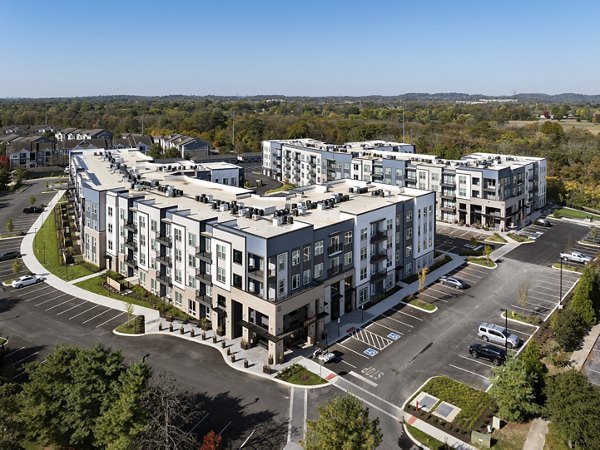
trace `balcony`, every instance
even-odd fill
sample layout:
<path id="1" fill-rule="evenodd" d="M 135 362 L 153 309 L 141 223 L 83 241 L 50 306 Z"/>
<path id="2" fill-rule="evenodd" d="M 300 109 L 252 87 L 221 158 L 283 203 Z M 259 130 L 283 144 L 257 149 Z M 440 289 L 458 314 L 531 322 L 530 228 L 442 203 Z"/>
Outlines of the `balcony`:
<path id="1" fill-rule="evenodd" d="M 344 297 L 341 293 L 340 291 L 332 291 L 331 294 L 331 300 L 334 301 L 341 299 Z"/>
<path id="2" fill-rule="evenodd" d="M 496 192 L 496 185 L 484 185 L 483 188 L 484 190 Z"/>
<path id="3" fill-rule="evenodd" d="M 258 279 L 262 281 L 264 278 L 264 269 L 257 265 L 258 266 L 249 266 L 248 269 L 248 276 Z"/>
<path id="4" fill-rule="evenodd" d="M 134 269 L 137 269 L 138 265 L 136 259 L 134 258 L 124 259 L 125 266 L 126 265 Z"/>
<path id="5" fill-rule="evenodd" d="M 370 280 L 371 283 L 376 283 L 381 280 L 382 280 L 387 276 L 387 272 L 385 270 L 381 270 L 381 271 L 376 272 L 371 275 Z"/>
<path id="6" fill-rule="evenodd" d="M 374 244 L 375 243 L 381 242 L 385 240 L 387 240 L 388 236 L 387 237 L 387 232 L 383 231 L 377 231 L 376 233 L 371 236 L 370 243 Z"/>
<path id="7" fill-rule="evenodd" d="M 333 245 L 328 247 L 328 255 L 331 255 L 342 251 L 342 247 L 343 248 L 341 243 L 337 243 L 339 244 Z"/>
<path id="8" fill-rule="evenodd" d="M 446 191 L 442 191 L 441 196 L 442 199 L 452 199 L 452 200 L 456 198 L 456 196 L 455 192 Z"/>
<path id="9" fill-rule="evenodd" d="M 127 248 L 137 251 L 137 242 L 132 240 L 128 240 L 124 242 L 124 246 Z"/>
<path id="10" fill-rule="evenodd" d="M 210 273 L 202 272 L 198 267 L 196 270 L 196 277 L 201 280 L 207 283 L 208 284 L 212 284 L 212 277 Z"/>
<path id="11" fill-rule="evenodd" d="M 455 187 L 455 183 L 453 179 L 453 181 L 447 180 L 445 180 L 441 182 L 441 186 L 444 187 Z"/>
<path id="12" fill-rule="evenodd" d="M 171 247 L 172 245 L 172 238 L 167 236 L 163 234 L 162 234 L 158 236 L 157 235 L 156 242 L 164 246 Z"/>
<path id="13" fill-rule="evenodd" d="M 171 266 L 172 262 L 172 258 L 166 255 L 159 255 L 156 257 L 156 261 L 162 264 L 167 266 Z"/>
<path id="14" fill-rule="evenodd" d="M 443 211 L 455 211 L 455 205 L 443 205 L 439 208 Z"/>
<path id="15" fill-rule="evenodd" d="M 206 304 L 212 304 L 212 298 L 211 296 L 204 293 L 198 292 L 200 291 L 196 291 L 196 294 L 195 299 Z"/>
<path id="16" fill-rule="evenodd" d="M 370 259 L 370 263 L 376 263 L 383 260 L 387 259 L 387 251 L 385 250 L 379 250 L 373 254 L 372 255 Z"/>
<path id="17" fill-rule="evenodd" d="M 205 250 L 199 250 L 199 248 L 196 252 L 196 257 L 197 257 L 207 262 L 212 262 L 212 255 L 209 251 Z"/>
<path id="18" fill-rule="evenodd" d="M 134 222 L 128 221 L 124 223 L 123 228 L 134 233 L 137 233 L 137 227 Z"/>
<path id="19" fill-rule="evenodd" d="M 157 276 L 156 279 L 159 283 L 168 286 L 172 286 L 172 281 L 170 276 L 166 274 L 161 274 Z"/>

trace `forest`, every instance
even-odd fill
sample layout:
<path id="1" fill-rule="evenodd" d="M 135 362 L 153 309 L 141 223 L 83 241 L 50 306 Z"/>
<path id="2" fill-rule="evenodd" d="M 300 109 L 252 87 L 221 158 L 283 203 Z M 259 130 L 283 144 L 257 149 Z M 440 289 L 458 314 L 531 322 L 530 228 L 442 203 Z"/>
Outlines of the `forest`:
<path id="1" fill-rule="evenodd" d="M 400 141 L 415 144 L 418 153 L 435 154 L 445 158 L 456 158 L 474 152 L 491 152 L 545 157 L 549 161 L 548 180 L 549 198 L 567 205 L 600 209 L 600 103 L 580 103 L 540 102 L 533 98 L 526 98 L 521 101 L 480 103 L 471 101 L 413 97 L 373 97 L 357 98 L 335 97 L 318 98 L 254 97 L 241 98 L 172 96 L 168 97 L 144 97 L 111 96 L 105 97 L 41 99 L 0 99 L 0 127 L 14 124 L 31 125 L 50 124 L 56 127 L 105 128 L 116 134 L 128 132 L 156 135 L 180 133 L 204 139 L 221 152 L 259 152 L 261 140 L 308 137 L 332 143 L 377 139 Z M 561 120 L 538 120 L 544 114 Z M 567 97 L 575 101 L 577 96 Z"/>

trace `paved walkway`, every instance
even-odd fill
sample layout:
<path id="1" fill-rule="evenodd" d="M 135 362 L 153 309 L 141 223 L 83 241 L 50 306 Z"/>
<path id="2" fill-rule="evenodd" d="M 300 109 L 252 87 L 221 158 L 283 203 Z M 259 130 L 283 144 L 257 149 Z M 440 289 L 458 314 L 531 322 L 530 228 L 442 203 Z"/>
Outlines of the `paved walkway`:
<path id="1" fill-rule="evenodd" d="M 548 422 L 541 418 L 537 418 L 532 421 L 525 444 L 524 445 L 523 450 L 543 450 L 545 445 L 545 438 L 548 431 Z"/>

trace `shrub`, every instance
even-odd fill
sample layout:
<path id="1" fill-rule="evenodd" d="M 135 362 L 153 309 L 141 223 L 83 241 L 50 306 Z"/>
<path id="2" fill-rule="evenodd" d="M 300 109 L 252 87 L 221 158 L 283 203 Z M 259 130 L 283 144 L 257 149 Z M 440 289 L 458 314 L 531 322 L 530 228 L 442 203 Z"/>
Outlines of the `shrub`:
<path id="1" fill-rule="evenodd" d="M 556 341 L 564 351 L 571 352 L 579 348 L 583 341 L 588 329 L 583 319 L 578 312 L 570 309 L 566 309 L 558 313 L 553 324 L 554 337 Z"/>

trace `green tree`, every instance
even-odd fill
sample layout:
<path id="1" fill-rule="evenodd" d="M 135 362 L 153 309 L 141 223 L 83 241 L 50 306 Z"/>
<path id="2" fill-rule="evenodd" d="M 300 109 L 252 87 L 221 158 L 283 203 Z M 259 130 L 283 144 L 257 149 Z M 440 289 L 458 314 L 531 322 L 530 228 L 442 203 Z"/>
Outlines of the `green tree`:
<path id="1" fill-rule="evenodd" d="M 560 310 L 553 321 L 552 326 L 555 340 L 563 350 L 568 352 L 576 350 L 581 344 L 588 330 L 587 326 L 577 311 L 570 309 L 566 309 L 561 312 Z"/>
<path id="2" fill-rule="evenodd" d="M 19 387 L 15 384 L 5 384 L 0 386 L 0 448 L 7 450 L 18 450 L 24 448 L 20 445 L 23 441 L 23 425 L 19 422 L 18 417 L 19 408 L 18 397 Z"/>
<path id="3" fill-rule="evenodd" d="M 26 177 L 28 172 L 26 168 L 20 167 L 19 167 L 13 171 L 13 175 L 12 177 L 14 182 L 17 187 L 21 185 L 23 181 Z"/>
<path id="4" fill-rule="evenodd" d="M 577 312 L 587 327 L 591 328 L 597 322 L 596 313 L 593 302 L 592 296 L 595 286 L 593 269 L 586 267 L 584 270 L 574 291 L 572 299 L 569 304 L 569 308 Z"/>
<path id="5" fill-rule="evenodd" d="M 123 302 L 125 307 L 125 311 L 127 315 L 127 322 L 133 329 L 133 325 L 131 322 L 134 312 L 134 307 L 132 302 L 130 301 L 126 301 L 128 302 Z"/>
<path id="6" fill-rule="evenodd" d="M 304 449 L 315 450 L 325 449 L 356 450 L 360 449 L 369 450 L 377 448 L 382 440 L 382 433 L 379 427 L 379 418 L 370 420 L 368 408 L 364 408 L 357 398 L 350 395 L 338 397 L 319 407 L 319 418 L 307 421 L 307 431 L 304 439 L 301 443 Z"/>
<path id="7" fill-rule="evenodd" d="M 527 371 L 521 359 L 517 358 L 509 358 L 505 364 L 494 369 L 493 385 L 490 394 L 497 402 L 499 409 L 499 415 L 503 418 L 510 421 L 523 422 L 539 411 L 539 406 L 537 403 L 537 396 L 533 384 L 533 379 Z"/>
<path id="8" fill-rule="evenodd" d="M 425 267 L 420 270 L 418 275 L 419 287 L 419 293 L 420 293 L 425 289 L 426 281 L 426 277 L 429 271 L 429 267 Z"/>
<path id="9" fill-rule="evenodd" d="M 47 358 L 44 364 L 30 366 L 27 370 L 30 382 L 25 384 L 20 395 L 21 412 L 19 416 L 21 421 L 27 424 L 27 434 L 30 439 L 53 445 L 60 448 L 91 448 L 103 447 L 109 437 L 117 442 L 126 442 L 133 432 L 137 432 L 143 416 L 132 418 L 139 411 L 132 402 L 139 395 L 149 374 L 149 370 L 133 363 L 129 368 L 123 364 L 124 360 L 123 354 L 99 344 L 89 350 L 68 346 L 58 346 Z M 111 432 L 107 431 L 108 424 L 113 425 L 120 420 L 121 424 Z M 99 420 L 106 413 L 107 417 Z"/>
<path id="10" fill-rule="evenodd" d="M 36 202 L 37 201 L 36 197 L 32 195 L 32 196 L 29 197 L 29 204 L 33 206 Z"/>
<path id="11" fill-rule="evenodd" d="M 12 233 L 14 230 L 14 223 L 12 218 L 9 218 L 6 223 L 5 228 L 7 232 Z"/>
<path id="12" fill-rule="evenodd" d="M 600 442 L 600 416 L 598 412 L 600 408 L 600 389 L 590 384 L 585 375 L 576 370 L 569 370 L 548 378 L 545 391 L 546 397 L 545 412 L 549 419 L 555 426 L 563 441 L 579 448 L 586 449 L 598 448 L 598 442 Z"/>
<path id="13" fill-rule="evenodd" d="M 490 260 L 490 256 L 492 252 L 492 247 L 489 245 L 485 245 L 483 251 L 484 255 L 488 261 Z"/>
<path id="14" fill-rule="evenodd" d="M 527 374 L 528 379 L 534 390 L 536 397 L 536 401 L 539 405 L 543 405 L 543 392 L 545 384 L 545 378 L 547 371 L 545 364 L 541 361 L 542 357 L 539 347 L 535 341 L 531 341 L 526 347 L 520 357 L 523 367 Z"/>
<path id="15" fill-rule="evenodd" d="M 13 260 L 12 266 L 12 270 L 14 274 L 16 274 L 20 272 L 22 270 L 23 266 L 21 258 L 17 258 Z"/>

